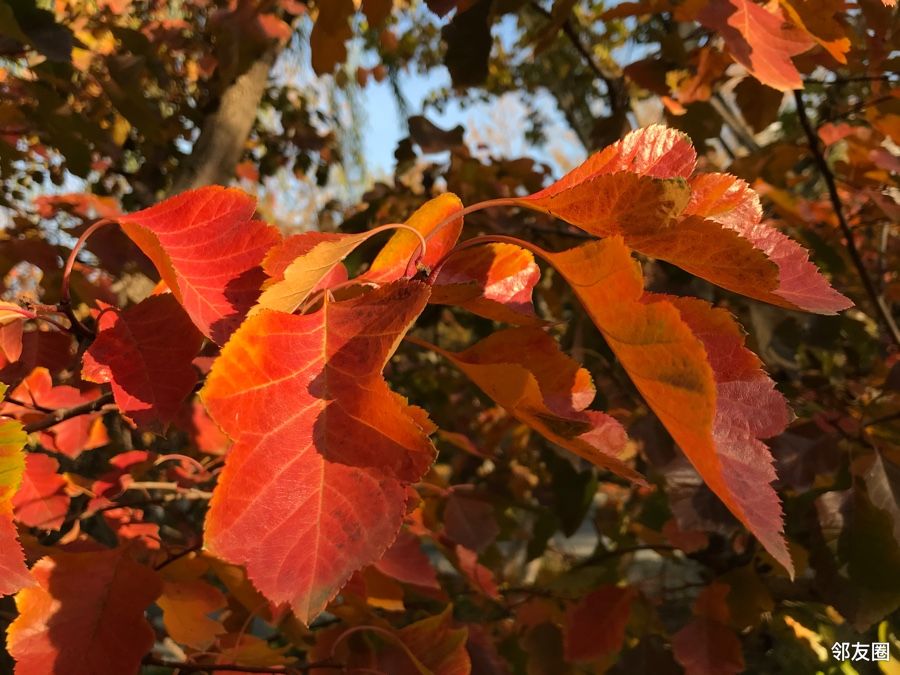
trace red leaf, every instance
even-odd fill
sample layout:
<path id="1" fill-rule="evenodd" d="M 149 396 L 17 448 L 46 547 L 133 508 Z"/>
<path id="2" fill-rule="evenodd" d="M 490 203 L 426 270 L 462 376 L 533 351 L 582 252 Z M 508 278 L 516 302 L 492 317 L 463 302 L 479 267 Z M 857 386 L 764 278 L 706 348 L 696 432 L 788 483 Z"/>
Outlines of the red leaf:
<path id="1" fill-rule="evenodd" d="M 475 314 L 499 321 L 520 325 L 540 325 L 542 321 L 535 315 L 532 298 L 533 289 L 540 280 L 540 271 L 531 253 L 517 246 L 503 243 L 477 247 L 452 256 L 442 268 L 433 285 L 430 303 L 460 306 Z"/>
<path id="2" fill-rule="evenodd" d="M 740 640 L 733 630 L 722 624 L 705 618 L 696 618 L 672 636 L 672 649 L 675 659 L 684 667 L 686 675 L 734 675 L 744 672 L 745 667 Z"/>
<path id="3" fill-rule="evenodd" d="M 12 501 L 16 520 L 28 526 L 57 531 L 65 520 L 71 499 L 65 491 L 66 481 L 58 472 L 59 464 L 55 459 L 43 454 L 31 453 L 26 457 L 25 472 L 21 484 Z"/>
<path id="4" fill-rule="evenodd" d="M 406 530 L 402 530 L 392 545 L 386 552 L 382 559 L 374 563 L 374 567 L 381 573 L 398 581 L 426 588 L 440 589 L 435 570 L 428 557 L 422 550 L 419 538 Z"/>
<path id="5" fill-rule="evenodd" d="M 126 507 L 103 511 L 101 515 L 107 527 L 114 533 L 119 541 L 126 542 L 133 546 L 133 550 L 143 552 L 157 551 L 161 549 L 160 527 L 157 523 L 144 521 L 144 514 L 142 510 Z"/>
<path id="6" fill-rule="evenodd" d="M 256 200 L 239 190 L 212 186 L 183 193 L 144 210 L 120 217 L 122 228 L 153 262 L 163 279 L 201 332 L 218 344 L 223 344 L 237 327 L 259 296 L 260 287 L 265 277 L 260 265 L 267 251 L 281 240 L 277 230 L 264 222 L 252 219 Z"/>
<path id="7" fill-rule="evenodd" d="M 801 77 L 790 58 L 810 49 L 815 43 L 806 32 L 786 23 L 780 8 L 772 11 L 749 0 L 713 0 L 700 12 L 698 19 L 702 24 L 718 32 L 723 37 L 732 56 L 762 83 L 782 91 L 804 88 Z"/>
<path id="8" fill-rule="evenodd" d="M 493 507 L 486 501 L 454 493 L 447 499 L 444 512 L 444 522 L 446 535 L 455 542 L 477 552 L 482 552 L 496 537 L 500 531 L 495 518 Z"/>
<path id="9" fill-rule="evenodd" d="M 644 295 L 641 271 L 620 238 L 613 238 L 545 256 L 569 283 L 648 404 L 696 468 L 705 482 L 789 572 L 793 569 L 782 535 L 783 521 L 779 500 L 770 483 L 775 477 L 771 454 L 760 440 L 781 433 L 789 418 L 784 400 L 761 369 L 759 359 L 745 348 L 742 330 L 726 311 L 714 309 L 701 300 Z"/>
<path id="10" fill-rule="evenodd" d="M 25 564 L 24 553 L 19 542 L 17 530 L 10 513 L 0 513 L 0 597 L 14 593 L 25 587 L 32 586 L 34 582 Z"/>
<path id="11" fill-rule="evenodd" d="M 534 429 L 550 441 L 575 453 L 601 467 L 638 482 L 643 482 L 643 478 L 620 458 L 627 440 L 625 431 L 615 419 L 601 412 L 585 409 L 596 394 L 589 373 L 560 351 L 555 340 L 538 328 L 511 328 L 494 333 L 463 352 L 453 353 L 428 345 L 433 350 L 449 359 L 489 396 L 518 420 Z"/>
<path id="12" fill-rule="evenodd" d="M 231 441 L 212 420 L 201 402 L 195 398 L 182 406 L 178 416 L 174 423 L 179 428 L 188 434 L 191 444 L 196 447 L 198 451 L 213 455 L 223 455 L 230 447 Z"/>
<path id="13" fill-rule="evenodd" d="M 83 451 L 98 448 L 108 443 L 108 437 L 99 412 L 72 418 L 55 425 L 49 429 L 38 432 L 40 443 L 48 449 L 61 453 L 73 458 L 78 456 Z M 85 387 L 80 389 L 69 385 L 54 386 L 50 373 L 46 368 L 35 368 L 12 393 L 12 398 L 27 404 L 32 404 L 51 409 L 65 409 L 95 400 L 101 395 L 98 387 Z M 45 413 L 7 403 L 0 406 L 0 412 L 14 415 L 23 421 L 41 418 Z"/>
<path id="14" fill-rule="evenodd" d="M 587 595 L 567 611 L 565 625 L 565 659 L 570 662 L 579 662 L 599 660 L 616 653 L 623 647 L 626 626 L 630 614 L 631 604 L 635 594 L 634 589 L 614 586 L 605 586 Z"/>
<path id="15" fill-rule="evenodd" d="M 41 559 L 33 566 L 32 573 L 40 586 L 22 590 L 15 596 L 19 615 L 7 631 L 7 648 L 16 661 L 16 675 L 97 675 L 101 673 L 137 673 L 142 657 L 151 649 L 155 638 L 154 632 L 144 617 L 144 610 L 161 593 L 161 584 L 155 571 L 135 562 L 123 548 L 89 553 L 59 553 Z"/>
<path id="16" fill-rule="evenodd" d="M 299 618 L 306 623 L 318 614 L 357 568 L 377 561 L 395 538 L 405 512 L 407 482 L 418 480 L 434 459 L 433 447 L 410 413 L 402 398 L 391 393 L 380 372 L 406 331 L 427 302 L 428 288 L 420 282 L 402 281 L 343 302 L 328 302 L 314 314 L 294 315 L 264 311 L 248 319 L 220 353 L 201 395 L 214 420 L 235 440 L 214 495 L 206 521 L 206 544 L 211 552 L 232 563 L 245 565 L 252 583 L 274 603 L 289 602 Z"/>
<path id="17" fill-rule="evenodd" d="M 0 352 L 0 381 L 12 383 L 22 379 L 37 367 L 44 367 L 53 372 L 66 368 L 72 360 L 73 354 L 73 337 L 66 333 L 37 330 L 25 331 L 22 337 L 22 349 L 17 361 L 10 362 Z"/>
<path id="18" fill-rule="evenodd" d="M 111 383 L 115 400 L 122 413 L 137 425 L 162 433 L 176 415 L 182 403 L 196 384 L 198 376 L 192 362 L 204 339 L 171 293 L 149 297 L 136 305 L 121 311 L 105 306 L 99 316 L 97 337 L 84 354 L 82 376 L 86 380 L 99 383 Z"/>
<path id="19" fill-rule="evenodd" d="M 477 553 L 458 544 L 454 550 L 456 555 L 458 568 L 466 577 L 474 589 L 495 600 L 499 600 L 501 596 L 493 573 L 486 567 L 479 563 Z"/>

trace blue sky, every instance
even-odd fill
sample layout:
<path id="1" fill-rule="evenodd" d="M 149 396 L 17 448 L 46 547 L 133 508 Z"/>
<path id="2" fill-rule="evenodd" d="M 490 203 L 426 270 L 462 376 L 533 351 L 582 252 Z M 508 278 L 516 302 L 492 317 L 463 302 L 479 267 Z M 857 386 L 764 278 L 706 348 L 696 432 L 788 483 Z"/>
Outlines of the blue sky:
<path id="1" fill-rule="evenodd" d="M 439 113 L 434 107 L 424 110 L 424 103 L 431 92 L 451 86 L 447 68 L 440 66 L 425 74 L 402 72 L 399 77 L 400 87 L 408 104 L 410 114 L 424 114 L 437 125 L 447 129 L 462 124 L 467 130 L 467 143 L 480 131 L 497 124 L 504 114 L 510 119 L 510 124 L 503 129 L 507 140 L 503 147 L 498 149 L 503 155 L 505 150 L 547 163 L 557 171 L 563 169 L 541 148 L 537 148 L 525 142 L 526 120 L 517 117 L 528 113 L 512 93 L 500 100 L 463 106 L 453 100 Z M 376 175 L 390 173 L 394 165 L 393 154 L 399 140 L 407 135 L 405 119 L 401 119 L 396 99 L 387 80 L 377 83 L 371 77 L 366 87 L 361 90 L 360 98 L 365 109 L 364 150 L 370 172 Z M 551 129 L 561 141 L 560 145 L 569 159 L 577 162 L 584 158 L 584 152 L 573 136 L 569 139 L 566 134 L 567 128 L 550 95 L 537 96 L 537 107 L 542 117 L 549 120 Z M 507 48 L 511 48 L 516 39 L 515 17 L 507 16 L 494 29 L 494 34 L 499 37 Z M 360 63 L 370 68 L 378 62 L 366 54 L 360 56 Z"/>

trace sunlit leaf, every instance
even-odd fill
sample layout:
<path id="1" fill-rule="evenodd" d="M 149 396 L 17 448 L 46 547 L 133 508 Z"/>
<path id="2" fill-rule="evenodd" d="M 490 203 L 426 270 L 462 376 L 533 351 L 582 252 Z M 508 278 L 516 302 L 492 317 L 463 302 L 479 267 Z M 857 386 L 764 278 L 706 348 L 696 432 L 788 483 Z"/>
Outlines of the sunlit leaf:
<path id="1" fill-rule="evenodd" d="M 240 190 L 212 186 L 183 193 L 143 210 L 119 217 L 122 228 L 153 262 L 163 279 L 201 332 L 218 344 L 223 344 L 240 323 L 259 295 L 260 287 L 265 277 L 260 265 L 267 251 L 281 239 L 277 229 L 253 218 L 256 200 Z"/>
<path id="2" fill-rule="evenodd" d="M 289 602 L 300 620 L 307 622 L 320 612 L 355 570 L 380 558 L 399 530 L 406 503 L 405 483 L 418 480 L 434 459 L 433 447 L 401 398 L 392 394 L 380 373 L 410 324 L 427 302 L 428 288 L 420 282 L 399 281 L 344 302 L 328 302 L 317 312 L 303 316 L 264 311 L 249 319 L 223 349 L 210 374 L 201 395 L 214 420 L 235 440 L 211 503 L 205 529 L 207 549 L 229 562 L 245 565 L 254 584 L 274 603 Z"/>

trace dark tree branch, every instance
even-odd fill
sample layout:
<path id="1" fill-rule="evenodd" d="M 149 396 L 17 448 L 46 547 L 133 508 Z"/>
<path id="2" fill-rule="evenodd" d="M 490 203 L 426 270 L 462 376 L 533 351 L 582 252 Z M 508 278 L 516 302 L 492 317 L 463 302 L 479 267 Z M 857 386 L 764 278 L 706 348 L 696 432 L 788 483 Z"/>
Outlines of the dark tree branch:
<path id="1" fill-rule="evenodd" d="M 256 667 L 252 666 L 243 666 L 235 664 L 202 664 L 156 658 L 151 656 L 145 656 L 141 662 L 146 665 L 170 668 L 185 673 L 201 673 L 224 672 L 281 674 L 288 675 L 307 672 L 314 669 L 326 669 L 343 670 L 344 666 L 333 661 L 326 660 L 297 665 L 285 666 Z"/>
<path id="2" fill-rule="evenodd" d="M 25 425 L 24 429 L 27 433 L 31 433 L 49 428 L 69 419 L 82 415 L 88 414 L 99 411 L 104 406 L 114 401 L 112 393 L 106 393 L 94 400 L 80 405 L 69 408 L 56 410 L 43 418 L 32 423 Z"/>
<path id="3" fill-rule="evenodd" d="M 824 85 L 850 83 L 853 82 L 877 82 L 882 81 L 893 82 L 897 79 L 893 74 L 885 73 L 886 74 L 851 76 L 839 76 L 832 79 L 820 79 L 808 77 L 803 79 L 804 84 L 819 84 Z"/>
<path id="4" fill-rule="evenodd" d="M 825 181 L 833 208 L 838 219 L 839 225 L 846 241 L 848 252 L 866 291 L 881 321 L 887 329 L 889 336 L 895 345 L 900 347 L 900 331 L 892 316 L 889 308 L 870 277 L 855 241 L 854 235 L 845 216 L 841 199 L 837 190 L 836 181 L 819 144 L 819 140 L 806 112 L 801 90 L 795 90 L 794 95 L 798 117 L 817 165 Z"/>
<path id="5" fill-rule="evenodd" d="M 709 103 L 722 119 L 724 123 L 728 126 L 737 138 L 746 148 L 752 152 L 757 152 L 761 149 L 754 137 L 753 133 L 738 115 L 734 113 L 729 105 L 721 94 L 717 92 L 710 98 Z"/>
<path id="6" fill-rule="evenodd" d="M 6 396 L 4 400 L 13 405 L 28 409 L 29 408 L 38 412 L 49 413 L 54 413 L 55 409 L 42 406 L 33 401 L 30 403 L 24 402 L 10 396 Z"/>
<path id="7" fill-rule="evenodd" d="M 674 552 L 679 550 L 676 546 L 665 544 L 638 544 L 600 552 L 578 562 L 574 567 L 581 568 L 600 564 L 600 563 L 633 553 L 648 550 L 659 552 Z"/>

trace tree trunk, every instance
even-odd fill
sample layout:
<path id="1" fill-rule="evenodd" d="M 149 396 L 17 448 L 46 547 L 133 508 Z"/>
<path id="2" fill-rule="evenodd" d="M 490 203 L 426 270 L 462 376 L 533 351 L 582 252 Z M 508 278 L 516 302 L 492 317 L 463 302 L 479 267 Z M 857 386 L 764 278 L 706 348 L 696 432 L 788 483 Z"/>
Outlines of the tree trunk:
<path id="1" fill-rule="evenodd" d="M 171 187 L 171 194 L 212 184 L 226 184 L 233 178 L 236 166 L 243 152 L 245 144 L 255 121 L 258 108 L 266 87 L 269 73 L 279 50 L 278 45 L 272 45 L 242 74 L 224 90 L 217 109 L 205 119 L 191 154 L 180 167 Z"/>

